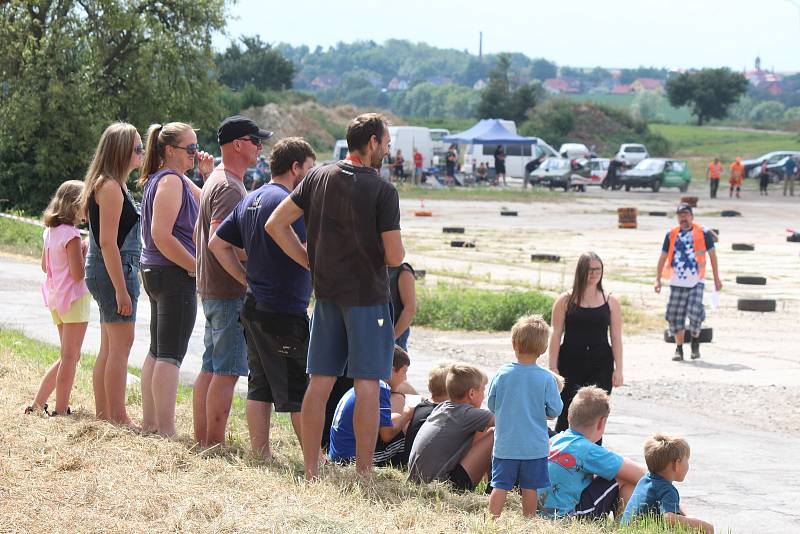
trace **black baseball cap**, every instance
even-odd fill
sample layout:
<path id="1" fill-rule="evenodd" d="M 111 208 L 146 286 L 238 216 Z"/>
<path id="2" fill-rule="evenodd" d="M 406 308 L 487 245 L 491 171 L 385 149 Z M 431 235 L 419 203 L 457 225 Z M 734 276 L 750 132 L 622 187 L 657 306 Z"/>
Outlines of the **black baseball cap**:
<path id="1" fill-rule="evenodd" d="M 687 203 L 680 203 L 677 208 L 676 213 L 687 212 L 691 214 L 693 214 L 692 206 Z"/>
<path id="2" fill-rule="evenodd" d="M 252 120 L 246 117 L 240 115 L 236 115 L 225 118 L 221 123 L 218 130 L 218 141 L 220 145 L 226 144 L 236 139 L 251 136 L 259 138 L 263 140 L 269 139 L 273 135 L 272 131 L 262 129 Z"/>

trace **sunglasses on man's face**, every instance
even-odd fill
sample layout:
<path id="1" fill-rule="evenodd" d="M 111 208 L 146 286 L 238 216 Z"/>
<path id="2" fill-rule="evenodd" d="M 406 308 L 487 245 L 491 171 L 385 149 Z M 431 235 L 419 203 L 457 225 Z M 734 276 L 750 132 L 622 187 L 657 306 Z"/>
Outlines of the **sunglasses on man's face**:
<path id="1" fill-rule="evenodd" d="M 263 139 L 256 137 L 252 136 L 248 136 L 250 137 L 238 138 L 241 140 L 245 140 L 249 141 L 254 145 L 259 148 L 263 146 Z"/>
<path id="2" fill-rule="evenodd" d="M 193 144 L 186 145 L 185 147 L 177 145 L 171 145 L 173 144 L 168 145 L 171 146 L 175 148 L 182 149 L 186 151 L 188 155 L 194 155 L 198 152 L 200 148 L 199 144 L 195 143 L 191 143 Z"/>
<path id="3" fill-rule="evenodd" d="M 145 153 L 145 149 L 143 145 L 141 144 L 134 146 L 134 152 L 138 155 L 142 155 Z"/>

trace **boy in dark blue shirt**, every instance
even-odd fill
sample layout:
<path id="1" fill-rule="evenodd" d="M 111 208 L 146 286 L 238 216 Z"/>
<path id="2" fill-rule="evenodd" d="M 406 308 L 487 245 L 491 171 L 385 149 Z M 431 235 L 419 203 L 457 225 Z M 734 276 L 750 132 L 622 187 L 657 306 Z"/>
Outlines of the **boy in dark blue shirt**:
<path id="1" fill-rule="evenodd" d="M 682 482 L 685 478 L 689 468 L 690 447 L 684 439 L 658 433 L 645 442 L 644 455 L 649 472 L 643 476 L 637 484 L 621 518 L 621 525 L 627 525 L 641 516 L 661 517 L 669 525 L 682 525 L 696 531 L 713 534 L 714 530 L 713 525 L 699 519 L 687 517 L 681 508 L 679 494 L 672 482 Z"/>

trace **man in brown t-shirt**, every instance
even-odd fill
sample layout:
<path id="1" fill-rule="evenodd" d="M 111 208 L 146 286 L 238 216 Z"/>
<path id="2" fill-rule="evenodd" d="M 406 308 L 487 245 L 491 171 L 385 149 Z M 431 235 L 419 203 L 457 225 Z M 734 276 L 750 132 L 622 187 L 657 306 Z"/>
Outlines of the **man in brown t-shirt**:
<path id="1" fill-rule="evenodd" d="M 399 223 L 400 216 L 398 194 L 393 185 L 379 176 L 378 171 L 389 146 L 390 137 L 386 120 L 378 114 L 365 114 L 354 119 L 348 127 L 347 138 L 349 153 L 345 160 L 313 169 L 296 189 L 273 212 L 266 225 L 268 233 L 287 255 L 304 267 L 310 268 L 316 300 L 312 322 L 308 354 L 308 370 L 310 380 L 301 409 L 302 439 L 306 479 L 314 479 L 319 472 L 318 454 L 325 417 L 325 406 L 337 377 L 345 373 L 354 380 L 356 403 L 354 422 L 356 449 L 356 467 L 360 473 L 370 472 L 378 433 L 379 413 L 379 380 L 390 378 L 394 348 L 394 334 L 389 302 L 390 296 L 387 266 L 400 266 L 404 256 Z M 301 243 L 290 225 L 302 215 L 306 218 L 307 249 Z"/>
<path id="2" fill-rule="evenodd" d="M 197 290 L 201 299 L 206 320 L 204 339 L 205 350 L 201 369 L 193 388 L 193 415 L 195 438 L 203 447 L 223 442 L 234 389 L 238 378 L 248 374 L 247 356 L 243 330 L 239 320 L 246 288 L 228 273 L 209 249 L 208 242 L 218 226 L 246 195 L 243 179 L 245 171 L 255 163 L 265 140 L 272 136 L 272 132 L 261 129 L 251 120 L 242 116 L 232 116 L 223 120 L 218 131 L 218 138 L 222 154 L 222 163 L 217 166 L 205 182 L 201 193 L 199 214 L 195 229 L 195 239 L 197 250 Z"/>

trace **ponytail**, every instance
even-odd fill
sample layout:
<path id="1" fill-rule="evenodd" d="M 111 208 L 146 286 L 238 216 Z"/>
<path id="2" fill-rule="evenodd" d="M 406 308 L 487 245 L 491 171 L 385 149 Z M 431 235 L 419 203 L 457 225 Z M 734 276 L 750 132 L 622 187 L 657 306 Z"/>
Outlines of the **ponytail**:
<path id="1" fill-rule="evenodd" d="M 144 187 L 150 175 L 156 172 L 161 165 L 163 157 L 164 147 L 159 142 L 159 137 L 163 128 L 162 124 L 153 124 L 147 129 L 145 144 L 145 154 L 140 169 L 138 183 L 140 187 Z"/>

